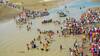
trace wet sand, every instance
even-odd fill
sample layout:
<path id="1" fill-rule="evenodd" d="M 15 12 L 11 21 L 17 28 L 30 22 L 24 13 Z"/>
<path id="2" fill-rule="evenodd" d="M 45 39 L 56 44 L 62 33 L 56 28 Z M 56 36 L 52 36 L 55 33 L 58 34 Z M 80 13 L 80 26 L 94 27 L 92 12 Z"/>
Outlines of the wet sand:
<path id="1" fill-rule="evenodd" d="M 0 56 L 70 56 L 68 50 L 68 48 L 73 46 L 73 44 L 76 39 L 81 39 L 78 37 L 82 37 L 80 36 L 72 36 L 72 35 L 65 38 L 61 37 L 55 37 L 54 36 L 55 40 L 49 48 L 50 50 L 47 52 L 35 49 L 28 51 L 27 51 L 26 47 L 26 43 L 30 43 L 28 42 L 30 41 L 37 37 L 39 33 L 36 31 L 36 28 L 47 29 L 51 29 L 55 31 L 55 30 L 59 29 L 59 26 L 55 26 L 54 24 L 41 25 L 40 21 L 41 22 L 43 20 L 40 20 L 44 18 L 42 18 L 38 19 L 40 18 L 36 19 L 32 22 L 34 22 L 32 26 L 34 26 L 31 28 L 33 28 L 31 32 L 28 32 L 24 29 L 26 28 L 21 28 L 23 29 L 16 28 L 16 24 L 15 24 L 14 20 L 12 20 L 9 22 L 8 22 L 1 24 L 0 25 L 1 26 L 0 29 L 1 33 L 0 31 Z M 64 47 L 63 51 L 61 51 L 59 50 L 59 46 L 61 43 Z M 47 26 L 48 25 L 50 26 Z"/>

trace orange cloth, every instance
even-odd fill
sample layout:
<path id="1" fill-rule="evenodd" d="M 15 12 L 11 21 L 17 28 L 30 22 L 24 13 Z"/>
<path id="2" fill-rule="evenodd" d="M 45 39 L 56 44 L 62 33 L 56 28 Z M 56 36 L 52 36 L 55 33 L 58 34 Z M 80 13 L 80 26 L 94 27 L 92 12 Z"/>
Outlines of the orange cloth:
<path id="1" fill-rule="evenodd" d="M 92 34 L 92 38 L 95 38 L 96 34 L 94 31 Z"/>

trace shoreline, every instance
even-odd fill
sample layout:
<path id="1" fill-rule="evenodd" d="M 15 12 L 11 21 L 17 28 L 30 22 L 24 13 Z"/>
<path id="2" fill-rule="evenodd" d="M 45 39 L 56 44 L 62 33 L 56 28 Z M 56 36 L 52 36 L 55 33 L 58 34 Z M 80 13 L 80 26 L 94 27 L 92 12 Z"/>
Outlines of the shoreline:
<path id="1" fill-rule="evenodd" d="M 39 1 L 38 6 L 37 3 L 36 4 L 34 3 L 34 4 L 30 4 L 28 5 L 28 4 L 25 4 L 23 5 L 26 9 L 29 9 L 29 10 L 43 11 L 45 8 L 47 9 L 50 10 L 50 9 L 56 8 L 65 5 L 66 3 L 68 3 L 74 0 L 73 0 L 70 1 L 70 0 L 64 0 L 60 2 L 60 1 L 49 1 L 49 2 L 42 2 L 41 3 Z M 8 17 L 9 19 L 12 18 L 13 16 L 17 15 L 18 11 L 16 9 L 13 9 L 13 8 L 9 8 L 7 6 L 3 5 L 4 6 L 3 9 L 5 9 L 5 10 L 3 10 L 0 8 L 1 11 L 3 12 L 0 14 L 0 21 L 5 21 Z M 7 13 L 5 11 L 9 9 L 9 12 L 7 11 Z M 98 7 L 92 7 L 92 8 L 98 8 Z M 91 8 L 91 7 L 85 9 L 88 9 Z M 3 13 L 3 15 L 2 14 Z M 11 1 L 12 2 L 12 1 Z M 55 4 L 56 3 L 56 4 Z M 1 6 L 0 6 L 1 7 Z"/>
<path id="2" fill-rule="evenodd" d="M 43 11 L 45 8 L 49 10 L 50 9 L 61 6 L 62 5 L 66 3 L 70 2 L 70 0 L 68 0 L 65 2 L 64 3 L 65 0 L 61 1 L 56 1 L 42 2 L 34 4 L 30 3 L 32 4 L 23 4 L 22 7 L 23 5 L 26 9 L 39 11 Z M 16 15 L 17 15 L 18 11 L 16 9 L 7 7 L 7 6 L 0 4 L 1 5 L 0 8 L 0 21 L 4 21 L 8 18 L 9 19 Z M 11 0 L 11 2 L 12 2 L 12 1 Z M 15 2 L 14 1 L 14 3 L 15 3 Z M 17 2 L 16 1 L 16 3 L 17 3 Z M 37 4 L 38 4 L 38 5 L 37 6 Z"/>

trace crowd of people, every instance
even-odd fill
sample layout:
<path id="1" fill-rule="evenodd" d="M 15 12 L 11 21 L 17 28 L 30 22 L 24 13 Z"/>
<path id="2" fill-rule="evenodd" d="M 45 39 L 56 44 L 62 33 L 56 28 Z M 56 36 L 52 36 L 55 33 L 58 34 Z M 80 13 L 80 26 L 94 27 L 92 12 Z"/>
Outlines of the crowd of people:
<path id="1" fill-rule="evenodd" d="M 87 54 L 84 54 L 84 52 L 82 44 L 77 43 L 80 41 L 75 40 L 75 41 L 72 48 L 69 48 L 70 56 L 87 56 Z"/>
<path id="2" fill-rule="evenodd" d="M 93 23 L 100 22 L 100 11 L 99 10 L 100 8 L 96 8 L 98 9 L 89 9 L 82 15 L 80 19 L 82 20 L 80 21 L 84 24 L 88 24 L 86 23 L 90 24 Z"/>
<path id="3" fill-rule="evenodd" d="M 11 2 L 7 0 L 0 0 L 0 3 L 7 6 L 7 7 L 14 8 L 21 10 L 22 9 L 21 5 L 16 4 Z"/>
<path id="4" fill-rule="evenodd" d="M 100 56 L 100 26 L 96 27 L 96 25 L 95 27 L 93 23 L 95 23 L 99 24 L 100 22 L 100 12 L 99 8 L 95 9 L 90 9 L 85 13 L 81 16 L 81 22 L 84 24 L 91 24 L 91 26 L 87 26 L 89 27 L 85 28 L 86 38 L 87 36 L 90 42 L 90 46 L 89 44 L 90 48 L 89 46 L 90 49 L 89 49 L 92 54 L 92 56 Z"/>
<path id="5" fill-rule="evenodd" d="M 99 27 L 97 28 L 95 27 L 89 30 L 89 34 L 90 46 L 90 50 L 92 54 L 92 56 L 100 56 L 100 28 Z"/>
<path id="6" fill-rule="evenodd" d="M 46 8 L 45 11 L 35 11 L 24 9 L 22 11 L 18 13 L 17 17 L 15 17 L 16 24 L 19 25 L 25 25 L 26 23 L 27 27 L 27 29 L 29 32 L 31 28 L 30 25 L 32 25 L 32 21 L 31 20 L 36 18 L 37 17 L 42 17 L 50 15 L 49 14 L 49 13 Z M 44 21 L 43 23 L 45 23 Z"/>
<path id="7" fill-rule="evenodd" d="M 38 11 L 32 10 L 34 11 L 24 8 L 23 3 L 24 2 L 18 3 L 20 4 L 9 2 L 11 1 L 5 0 L 0 0 L 0 3 L 7 6 L 11 8 L 19 9 L 21 12 L 19 13 L 24 12 L 25 12 L 28 18 L 29 17 L 34 17 L 32 18 L 36 17 L 40 17 L 47 16 L 49 15 L 49 13 L 45 7 L 44 11 Z"/>
<path id="8" fill-rule="evenodd" d="M 37 29 L 37 30 L 39 33 L 38 37 L 33 39 L 33 40 L 26 44 L 28 50 L 31 50 L 31 48 L 35 49 L 35 48 L 39 49 L 43 51 L 45 51 L 43 50 L 47 51 L 51 50 L 49 48 L 51 45 L 55 37 L 53 36 L 55 35 L 59 35 L 61 37 L 67 37 L 67 35 L 80 35 L 85 34 L 85 37 L 81 39 L 83 40 L 83 41 L 81 45 L 79 45 L 77 39 L 75 42 L 73 45 L 74 45 L 74 48 L 69 48 L 69 51 L 71 55 L 72 56 L 89 56 L 86 54 L 84 55 L 84 49 L 83 44 L 84 40 L 86 43 L 86 40 L 89 40 L 90 45 L 89 50 L 92 54 L 92 56 L 100 56 L 100 26 L 96 27 L 93 23 L 95 23 L 99 24 L 100 22 L 100 12 L 99 8 L 96 10 L 92 9 L 88 9 L 85 13 L 81 15 L 80 21 L 77 20 L 77 19 L 66 16 L 64 13 L 59 13 L 62 15 L 58 17 L 68 17 L 64 20 L 62 21 L 64 22 L 59 21 L 55 21 L 51 19 L 49 20 L 45 20 L 41 22 L 41 24 L 56 23 L 60 26 L 61 26 L 59 31 L 58 29 L 55 33 L 53 30 L 45 31 L 47 30 L 41 31 L 41 29 Z M 30 31 L 32 28 L 31 29 L 32 25 L 32 20 L 29 18 L 35 19 L 33 18 L 47 16 L 49 15 L 49 13 L 47 9 L 44 9 L 44 11 L 34 11 L 25 9 L 25 8 L 15 4 L 8 1 L 6 1 L 0 0 L 0 3 L 2 3 L 12 8 L 22 9 L 21 10 L 20 14 L 19 12 L 17 16 L 17 18 L 15 15 L 15 20 L 17 25 L 22 25 L 26 24 L 27 30 L 28 31 Z M 59 44 L 59 49 L 62 50 L 63 48 L 62 44 Z M 38 41 L 38 45 L 37 43 Z M 42 36 L 43 35 L 45 36 Z"/>
<path id="9" fill-rule="evenodd" d="M 70 19 L 66 18 L 67 19 L 63 21 L 62 34 L 67 33 L 64 35 L 70 34 L 77 35 L 78 34 L 82 34 L 83 33 L 82 28 L 83 30 L 83 27 L 77 20 L 73 18 L 68 18 Z"/>
<path id="10" fill-rule="evenodd" d="M 49 14 L 48 10 L 45 8 L 44 11 L 39 11 L 31 10 L 24 8 L 24 6 L 14 3 L 11 2 L 7 0 L 0 0 L 0 3 L 7 6 L 8 7 L 16 9 L 20 10 L 18 11 L 20 12 L 16 15 L 14 17 L 15 20 L 17 25 L 20 24 L 20 25 L 27 24 L 28 24 L 27 26 L 28 30 L 30 28 L 32 28 L 28 26 L 30 24 L 32 24 L 32 22 L 30 22 L 30 18 L 35 19 L 33 18 L 39 17 L 48 16 Z M 23 4 L 22 2 L 21 4 Z"/>
<path id="11" fill-rule="evenodd" d="M 55 21 L 51 20 L 53 21 L 49 23 L 57 23 L 55 22 L 59 23 L 59 26 L 61 26 L 59 31 L 58 29 L 55 33 L 53 30 L 47 31 L 43 30 L 45 31 L 41 31 L 41 29 L 37 29 L 37 30 L 39 33 L 40 34 L 35 40 L 34 38 L 34 42 L 36 41 L 37 43 L 37 40 L 40 44 L 41 45 L 37 45 L 36 43 L 34 44 L 30 44 L 32 49 L 34 45 L 36 46 L 34 47 L 39 49 L 39 46 L 41 46 L 43 47 L 40 47 L 40 50 L 44 51 L 43 50 L 47 51 L 51 50 L 49 49 L 51 42 L 52 44 L 52 39 L 53 41 L 55 37 L 53 36 L 55 35 L 59 35 L 61 37 L 67 37 L 67 35 L 72 35 L 70 34 L 75 35 L 83 35 L 85 36 L 80 38 L 82 38 L 82 44 L 78 44 L 78 43 L 77 39 L 73 45 L 73 48 L 69 48 L 69 53 L 70 51 L 71 56 L 88 56 L 88 53 L 85 53 L 84 48 L 85 48 L 84 45 L 85 45 L 84 42 L 86 43 L 87 41 L 91 44 L 88 46 L 90 46 L 87 50 L 91 52 L 92 54 L 90 55 L 95 56 L 100 56 L 100 26 L 98 26 L 98 27 L 93 24 L 94 23 L 95 23 L 99 24 L 100 20 L 100 15 L 99 13 L 100 11 L 96 10 L 95 11 L 91 9 L 89 9 L 88 12 L 85 12 L 86 15 L 83 16 L 83 14 L 80 21 L 78 21 L 75 19 L 70 17 L 65 19 L 65 20 L 62 21 L 64 22 L 59 21 Z M 62 50 L 63 50 L 63 48 L 62 44 L 59 44 L 59 49 Z M 45 35 L 44 39 L 41 37 L 44 37 L 40 35 L 44 35 Z M 29 47 L 26 48 L 29 50 Z M 48 23 L 47 21 L 46 23 Z"/>
<path id="12" fill-rule="evenodd" d="M 28 50 L 33 49 L 40 49 L 42 51 L 49 51 L 49 48 L 52 41 L 52 38 L 50 37 L 45 36 L 45 38 L 41 38 L 43 37 L 40 35 L 37 36 L 39 37 L 32 39 L 34 40 L 30 41 L 31 42 L 27 44 L 26 43 L 27 47 Z"/>
<path id="13" fill-rule="evenodd" d="M 26 23 L 27 27 L 26 25 L 27 31 L 30 31 L 32 23 L 31 19 L 35 19 L 37 17 L 42 17 L 50 15 L 49 14 L 48 10 L 47 10 L 45 7 L 43 11 L 39 11 L 31 10 L 24 8 L 24 6 L 14 3 L 11 2 L 7 0 L 0 0 L 0 4 L 4 5 L 10 8 L 13 8 L 18 10 L 18 14 L 14 16 L 14 19 L 17 25 L 19 25 L 21 28 L 21 25 L 25 25 Z M 22 2 L 21 4 L 23 4 Z"/>

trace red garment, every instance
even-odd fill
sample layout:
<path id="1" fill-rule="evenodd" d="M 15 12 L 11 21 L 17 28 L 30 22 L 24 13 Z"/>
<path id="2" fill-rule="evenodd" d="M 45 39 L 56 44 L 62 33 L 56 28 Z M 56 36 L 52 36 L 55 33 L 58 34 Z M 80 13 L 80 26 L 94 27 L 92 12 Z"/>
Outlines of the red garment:
<path id="1" fill-rule="evenodd" d="M 97 29 L 96 32 L 100 34 L 100 29 Z"/>
<path id="2" fill-rule="evenodd" d="M 95 56 L 94 52 L 93 48 L 94 49 L 92 46 L 91 50 L 92 56 Z"/>

